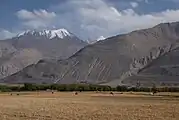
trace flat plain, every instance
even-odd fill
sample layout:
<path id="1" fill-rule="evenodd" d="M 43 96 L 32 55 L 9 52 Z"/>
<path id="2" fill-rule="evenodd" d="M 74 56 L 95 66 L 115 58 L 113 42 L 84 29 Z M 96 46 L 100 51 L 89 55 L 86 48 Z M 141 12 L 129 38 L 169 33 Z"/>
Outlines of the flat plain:
<path id="1" fill-rule="evenodd" d="M 179 120 L 179 97 L 177 97 L 179 93 L 158 93 L 157 95 L 153 96 L 148 93 L 124 93 L 122 94 L 118 93 L 114 93 L 114 95 L 109 94 L 109 92 L 98 93 L 94 92 L 81 92 L 76 95 L 72 92 L 54 92 L 54 95 L 50 92 L 22 92 L 18 93 L 0 93 L 0 120 Z"/>

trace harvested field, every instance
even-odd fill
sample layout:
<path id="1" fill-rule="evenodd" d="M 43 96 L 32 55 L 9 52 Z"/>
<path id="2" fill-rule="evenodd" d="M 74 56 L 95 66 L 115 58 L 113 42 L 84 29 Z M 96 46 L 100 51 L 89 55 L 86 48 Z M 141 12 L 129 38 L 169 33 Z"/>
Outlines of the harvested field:
<path id="1" fill-rule="evenodd" d="M 126 93 L 122 94 L 118 93 L 114 93 L 114 95 L 107 93 L 83 92 L 76 95 L 72 92 L 56 92 L 53 94 L 50 92 L 25 92 L 21 93 L 11 93 L 4 93 L 0 94 L 0 120 L 179 120 L 179 97 L 177 97 L 178 93 L 171 94 L 171 93 L 163 93 L 156 95 L 158 96 L 153 96 L 141 93 Z"/>

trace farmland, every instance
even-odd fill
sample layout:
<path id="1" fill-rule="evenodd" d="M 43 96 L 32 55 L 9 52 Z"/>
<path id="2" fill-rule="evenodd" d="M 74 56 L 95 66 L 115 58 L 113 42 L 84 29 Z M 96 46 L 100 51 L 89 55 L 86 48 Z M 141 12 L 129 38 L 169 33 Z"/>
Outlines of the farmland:
<path id="1" fill-rule="evenodd" d="M 0 120 L 179 120 L 179 100 L 178 93 L 157 93 L 157 95 L 153 96 L 148 93 L 132 93 L 128 92 L 122 94 L 118 92 L 114 93 L 114 95 L 109 94 L 109 92 L 81 92 L 76 95 L 72 92 L 54 92 L 54 95 L 50 92 L 24 92 L 16 93 L 0 93 Z"/>

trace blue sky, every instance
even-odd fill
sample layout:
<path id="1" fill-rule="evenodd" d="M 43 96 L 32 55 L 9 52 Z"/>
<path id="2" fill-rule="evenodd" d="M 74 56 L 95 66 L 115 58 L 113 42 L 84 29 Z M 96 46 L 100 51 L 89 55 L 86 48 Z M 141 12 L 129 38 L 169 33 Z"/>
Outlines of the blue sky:
<path id="1" fill-rule="evenodd" d="M 100 36 L 107 37 L 132 31 L 138 29 L 151 27 L 162 22 L 168 22 L 179 21 L 179 0 L 1 0 L 0 3 L 0 39 L 10 38 L 21 32 L 25 30 L 42 29 L 53 29 L 64 28 L 68 30 L 76 35 L 82 39 L 87 40 L 92 40 L 96 39 Z"/>

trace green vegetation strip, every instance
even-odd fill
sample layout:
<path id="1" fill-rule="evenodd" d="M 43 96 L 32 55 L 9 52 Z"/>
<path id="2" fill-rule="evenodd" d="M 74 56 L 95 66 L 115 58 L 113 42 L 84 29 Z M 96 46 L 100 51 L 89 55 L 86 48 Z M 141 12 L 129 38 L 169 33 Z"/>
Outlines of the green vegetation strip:
<path id="1" fill-rule="evenodd" d="M 112 87 L 104 85 L 100 85 L 84 84 L 49 84 L 38 84 L 24 83 L 26 84 L 16 85 L 0 85 L 0 91 L 3 92 L 11 92 L 28 91 L 45 91 L 49 90 L 64 91 L 114 91 L 127 92 L 131 91 L 136 92 L 154 92 L 152 93 L 161 92 L 179 92 L 179 88 L 175 87 L 167 88 L 169 87 L 158 88 L 154 87 L 152 88 L 134 87 L 130 87 L 122 86 Z"/>

